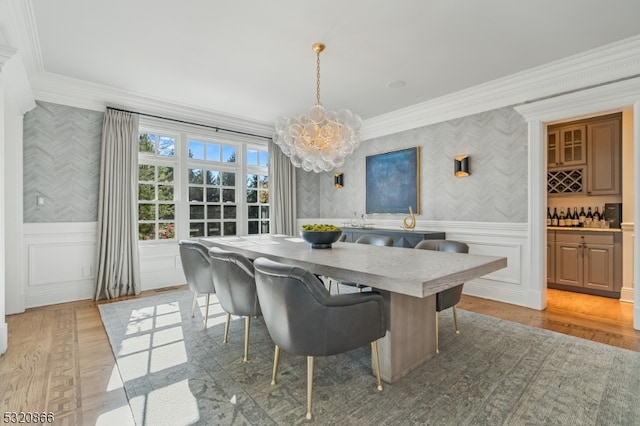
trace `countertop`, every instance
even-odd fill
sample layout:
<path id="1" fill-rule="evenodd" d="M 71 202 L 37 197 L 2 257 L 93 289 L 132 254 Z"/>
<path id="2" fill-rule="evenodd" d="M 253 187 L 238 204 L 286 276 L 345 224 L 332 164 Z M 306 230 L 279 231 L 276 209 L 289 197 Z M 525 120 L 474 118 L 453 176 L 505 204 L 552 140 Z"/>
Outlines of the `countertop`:
<path id="1" fill-rule="evenodd" d="M 618 233 L 622 232 L 620 228 L 596 228 L 574 227 L 567 227 L 551 226 L 547 226 L 547 230 L 565 231 L 570 232 L 605 232 Z"/>

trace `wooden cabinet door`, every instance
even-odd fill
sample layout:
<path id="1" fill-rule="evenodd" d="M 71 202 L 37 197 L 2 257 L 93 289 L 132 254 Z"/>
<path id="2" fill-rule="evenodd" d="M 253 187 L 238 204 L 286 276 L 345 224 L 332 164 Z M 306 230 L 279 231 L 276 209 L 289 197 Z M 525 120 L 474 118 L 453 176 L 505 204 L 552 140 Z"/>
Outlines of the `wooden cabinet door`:
<path id="1" fill-rule="evenodd" d="M 556 283 L 555 268 L 555 231 L 547 231 L 547 259 L 546 263 L 547 269 L 547 283 Z"/>
<path id="2" fill-rule="evenodd" d="M 560 165 L 563 166 L 578 165 L 585 164 L 587 156 L 586 143 L 586 125 L 576 125 L 574 126 L 570 126 L 559 129 L 560 137 Z"/>
<path id="3" fill-rule="evenodd" d="M 584 287 L 601 290 L 614 291 L 614 275 L 613 270 L 614 266 L 613 245 L 590 244 L 586 244 L 584 251 Z"/>
<path id="4" fill-rule="evenodd" d="M 587 125 L 589 139 L 588 154 L 587 195 L 619 195 L 621 192 L 621 122 L 617 119 L 611 119 Z"/>
<path id="5" fill-rule="evenodd" d="M 547 135 L 548 139 L 547 146 L 548 151 L 547 158 L 548 167 L 551 168 L 556 167 L 560 165 L 560 134 L 559 130 L 549 130 Z"/>
<path id="6" fill-rule="evenodd" d="M 582 287 L 583 273 L 583 258 L 581 254 L 582 250 L 582 244 L 573 242 L 556 242 L 555 247 L 555 282 L 559 284 Z"/>

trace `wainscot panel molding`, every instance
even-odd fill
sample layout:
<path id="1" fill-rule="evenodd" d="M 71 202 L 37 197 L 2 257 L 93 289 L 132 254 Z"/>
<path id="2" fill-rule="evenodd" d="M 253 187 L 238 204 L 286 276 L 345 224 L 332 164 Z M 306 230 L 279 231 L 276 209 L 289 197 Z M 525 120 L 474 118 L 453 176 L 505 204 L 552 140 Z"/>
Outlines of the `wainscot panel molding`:
<path id="1" fill-rule="evenodd" d="M 22 266 L 26 279 L 24 292 L 26 301 L 25 306 L 28 308 L 80 300 L 92 299 L 94 295 L 96 268 L 95 262 L 97 238 L 97 222 L 79 222 L 77 223 L 28 223 L 24 225 L 24 262 Z M 182 271 L 177 241 L 151 245 L 140 245 L 141 290 L 148 290 L 185 284 L 186 280 Z"/>
<path id="2" fill-rule="evenodd" d="M 22 267 L 26 278 L 25 289 L 25 304 L 27 308 L 81 300 L 92 299 L 94 291 L 96 240 L 97 222 L 80 222 L 76 223 L 24 223 L 24 263 Z"/>
<path id="3" fill-rule="evenodd" d="M 180 258 L 178 241 L 164 243 L 148 244 L 141 243 L 139 251 L 140 253 L 140 266 L 141 272 L 142 290 L 148 290 L 186 284 L 186 279 L 183 272 Z"/>
<path id="4" fill-rule="evenodd" d="M 417 221 L 415 231 L 432 231 L 445 232 L 447 239 L 464 242 L 469 245 L 469 253 L 473 254 L 506 257 L 508 266 L 504 269 L 495 272 L 481 278 L 465 283 L 463 293 L 470 295 L 504 302 L 522 306 L 526 306 L 530 291 L 530 283 L 526 273 L 527 268 L 523 260 L 528 258 L 527 250 L 528 242 L 527 223 L 452 222 L 440 221 Z M 337 219 L 333 218 L 306 218 L 297 220 L 298 229 L 304 224 L 313 223 L 323 223 L 341 226 L 345 223 L 349 223 L 350 218 Z M 397 220 L 366 220 L 374 228 L 402 230 L 401 223 L 402 217 Z M 375 229 L 371 229 L 371 233 L 375 233 Z"/>

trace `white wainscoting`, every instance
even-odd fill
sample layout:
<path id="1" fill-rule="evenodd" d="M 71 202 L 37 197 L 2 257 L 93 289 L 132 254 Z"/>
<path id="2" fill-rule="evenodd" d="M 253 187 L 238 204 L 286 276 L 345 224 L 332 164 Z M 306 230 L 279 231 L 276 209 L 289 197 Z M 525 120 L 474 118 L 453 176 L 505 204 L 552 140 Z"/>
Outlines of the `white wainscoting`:
<path id="1" fill-rule="evenodd" d="M 91 299 L 94 293 L 95 262 L 96 244 L 96 230 L 97 224 L 93 222 L 83 222 L 79 223 L 24 223 L 24 261 L 23 266 L 25 281 L 25 306 L 29 308 L 78 300 Z"/>
<path id="2" fill-rule="evenodd" d="M 445 232 L 447 239 L 462 241 L 469 245 L 470 253 L 474 254 L 506 257 L 508 266 L 503 269 L 466 283 L 463 290 L 464 294 L 495 300 L 522 306 L 531 306 L 530 284 L 527 273 L 528 267 L 525 261 L 528 257 L 527 250 L 527 223 L 456 222 L 417 221 L 416 230 L 434 231 Z M 396 230 L 401 230 L 400 224 L 401 220 L 374 220 L 366 220 L 375 227 Z M 326 223 L 341 226 L 349 219 L 341 219 L 311 218 L 313 219 L 298 219 L 298 226 L 308 223 Z"/>
<path id="3" fill-rule="evenodd" d="M 80 300 L 93 299 L 94 293 L 97 222 L 83 222 L 81 223 L 50 223 L 24 224 L 24 248 L 23 259 L 25 305 L 27 308 Z M 141 288 L 147 290 L 185 284 L 186 282 L 179 258 L 178 242 L 170 242 L 151 245 L 140 245 Z"/>
<path id="4" fill-rule="evenodd" d="M 141 244 L 139 249 L 142 290 L 148 290 L 186 284 L 186 279 L 183 272 L 179 254 L 179 247 L 177 241 L 153 244 Z"/>

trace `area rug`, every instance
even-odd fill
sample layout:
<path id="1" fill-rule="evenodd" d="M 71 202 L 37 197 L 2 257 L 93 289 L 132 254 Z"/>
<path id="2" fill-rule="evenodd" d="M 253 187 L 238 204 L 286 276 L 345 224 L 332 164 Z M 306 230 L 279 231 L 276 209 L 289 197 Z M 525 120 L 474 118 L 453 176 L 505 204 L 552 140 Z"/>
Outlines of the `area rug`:
<path id="1" fill-rule="evenodd" d="M 640 354 L 634 352 L 458 309 L 461 334 L 454 334 L 451 313 L 442 312 L 440 324 L 440 354 L 394 384 L 385 384 L 382 392 L 377 391 L 371 369 L 370 348 L 366 347 L 340 355 L 315 359 L 314 424 L 353 425 L 640 425 Z M 242 363 L 244 321 L 237 317 L 231 324 L 228 344 L 222 343 L 225 315 L 212 296 L 207 330 L 203 326 L 204 297 L 200 299 L 195 318 L 191 316 L 192 293 L 180 291 L 99 306 L 136 425 L 288 425 L 305 423 L 306 387 L 306 360 L 302 357 L 281 353 L 278 385 L 270 386 L 274 347 L 261 318 L 252 319 L 249 362 Z"/>

